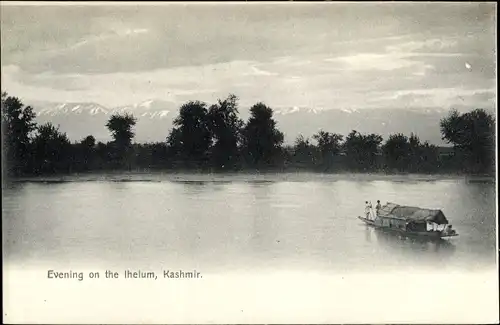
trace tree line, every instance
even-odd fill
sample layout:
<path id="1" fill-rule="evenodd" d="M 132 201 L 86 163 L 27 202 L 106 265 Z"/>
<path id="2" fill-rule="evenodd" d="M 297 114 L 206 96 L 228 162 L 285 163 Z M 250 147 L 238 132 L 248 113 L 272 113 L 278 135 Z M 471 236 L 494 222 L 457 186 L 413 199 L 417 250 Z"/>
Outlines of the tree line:
<path id="1" fill-rule="evenodd" d="M 273 117 L 273 109 L 261 102 L 257 103 L 250 108 L 250 117 L 246 122 L 239 118 L 238 98 L 232 94 L 212 105 L 199 101 L 190 101 L 182 105 L 170 131 L 163 142 L 139 144 L 133 142 L 136 118 L 129 114 L 113 114 L 105 125 L 110 132 L 113 140 L 106 143 L 98 142 L 91 134 L 78 142 L 71 142 L 65 133 L 51 123 L 38 124 L 32 107 L 24 105 L 19 98 L 2 93 L 2 173 L 6 176 L 23 176 L 83 172 L 103 170 L 176 169 L 211 171 L 263 170 L 311 170 L 323 172 L 374 172 L 378 171 L 393 172 L 435 173 L 440 172 L 495 173 L 495 122 L 493 116 L 481 108 L 462 114 L 454 110 L 439 122 L 442 138 L 453 145 L 453 151 L 443 155 L 439 147 L 420 140 L 417 135 L 391 134 L 384 143 L 382 136 L 375 134 L 363 134 L 355 130 L 346 135 L 320 130 L 310 138 L 299 135 L 293 145 L 284 145 L 284 136 Z"/>

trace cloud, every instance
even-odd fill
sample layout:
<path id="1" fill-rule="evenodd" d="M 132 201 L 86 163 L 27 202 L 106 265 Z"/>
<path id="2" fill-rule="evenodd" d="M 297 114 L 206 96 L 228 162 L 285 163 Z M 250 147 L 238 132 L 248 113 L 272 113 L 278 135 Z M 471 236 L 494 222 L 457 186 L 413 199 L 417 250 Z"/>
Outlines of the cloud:
<path id="1" fill-rule="evenodd" d="M 291 107 L 295 106 L 335 108 L 402 107 L 448 107 L 456 103 L 469 104 L 473 106 L 491 105 L 490 101 L 480 97 L 478 92 L 485 88 L 491 94 L 493 81 L 466 69 L 463 62 L 440 58 L 432 58 L 439 61 L 428 61 L 408 58 L 405 54 L 393 53 L 384 54 L 367 52 L 330 58 L 320 55 L 304 57 L 300 56 L 281 57 L 266 62 L 248 61 L 233 61 L 225 63 L 178 67 L 131 73 L 125 72 L 86 75 L 82 74 L 58 74 L 51 72 L 32 74 L 12 65 L 3 70 L 5 90 L 37 99 L 61 101 L 93 101 L 108 106 L 128 105 L 153 98 L 165 100 L 180 104 L 188 100 L 200 100 L 212 102 L 233 92 L 240 97 L 242 105 L 250 106 L 260 100 L 277 107 Z M 439 65 L 446 73 L 433 75 Z M 455 64 L 460 70 L 451 69 Z"/>
<path id="2" fill-rule="evenodd" d="M 252 72 L 250 73 L 246 73 L 246 75 L 266 76 L 275 76 L 279 74 L 263 70 L 260 69 L 255 66 L 252 66 L 251 68 Z"/>
<path id="3" fill-rule="evenodd" d="M 46 72 L 38 74 L 31 74 L 14 65 L 7 66 L 2 69 L 3 82 L 6 90 L 12 93 L 21 94 L 31 99 L 50 101 L 89 101 L 98 102 L 107 106 L 114 106 L 127 105 L 144 99 L 155 98 L 181 103 L 190 99 L 211 100 L 220 95 L 223 96 L 232 91 L 233 85 L 240 83 L 241 88 L 246 88 L 245 81 L 250 81 L 247 85 L 255 84 L 258 78 L 262 84 L 262 78 L 275 78 L 278 74 L 258 68 L 259 63 L 250 61 L 235 61 L 222 64 L 213 64 L 202 66 L 183 67 L 133 73 L 116 73 L 87 75 L 77 74 L 56 74 L 52 72 Z"/>
<path id="4" fill-rule="evenodd" d="M 127 36 L 131 35 L 144 34 L 149 32 L 149 30 L 145 28 L 137 28 L 133 29 L 127 29 L 122 32 L 119 32 L 118 35 L 123 35 Z"/>
<path id="5" fill-rule="evenodd" d="M 435 88 L 431 89 L 416 89 L 374 93 L 373 102 L 386 103 L 392 102 L 407 107 L 439 107 L 445 109 L 457 107 L 478 108 L 484 108 L 491 109 L 495 107 L 492 104 L 492 99 L 496 98 L 496 88 L 490 88 L 466 89 L 464 88 Z"/>
<path id="6" fill-rule="evenodd" d="M 410 72 L 416 76 L 424 76 L 428 71 L 434 69 L 434 65 L 429 62 L 428 58 L 453 58 L 466 56 L 466 54 L 458 52 L 446 52 L 446 50 L 457 50 L 458 41 L 444 38 L 432 38 L 430 39 L 416 40 L 399 42 L 384 46 L 382 50 L 378 52 L 372 52 L 356 53 L 348 55 L 325 59 L 325 61 L 334 63 L 341 64 L 341 68 L 354 71 L 391 71 L 403 69 L 414 70 Z M 423 34 L 419 35 L 414 35 L 414 37 L 423 38 Z M 402 38 L 396 38 L 398 41 Z"/>
<path id="7" fill-rule="evenodd" d="M 424 63 L 408 59 L 406 55 L 402 55 L 398 53 L 360 53 L 351 55 L 325 59 L 325 61 L 335 63 L 341 63 L 342 68 L 355 71 L 368 71 L 372 70 L 389 71 L 412 67 L 420 71 L 430 68 L 432 68 Z"/>
<path id="8" fill-rule="evenodd" d="M 455 48 L 457 45 L 457 41 L 452 39 L 433 38 L 421 40 L 405 42 L 393 45 L 388 45 L 386 48 L 387 51 L 392 52 L 405 52 L 403 53 L 413 52 L 421 50 L 426 51 L 441 51 Z"/>
<path id="9" fill-rule="evenodd" d="M 212 101 L 231 92 L 237 94 L 243 103 L 250 105 L 260 100 L 277 107 L 348 107 L 353 108 L 414 105 L 418 107 L 432 104 L 441 107 L 460 102 L 475 105 L 491 102 L 490 89 L 495 83 L 495 48 L 493 23 L 481 17 L 478 6 L 381 6 L 355 6 L 346 4 L 337 6 L 282 7 L 281 11 L 266 11 L 257 6 L 209 6 L 143 7 L 135 10 L 115 7 L 87 9 L 55 9 L 27 8 L 13 12 L 11 8 L 2 12 L 2 87 L 9 92 L 27 98 L 57 101 L 93 101 L 108 106 L 127 105 L 153 98 L 180 103 L 192 99 Z M 481 89 L 488 90 L 487 95 L 467 93 Z M 465 61 L 472 65 L 472 69 L 465 68 Z M 448 89 L 456 89 L 456 97 Z M 20 27 L 17 21 L 26 21 Z"/>
<path id="10" fill-rule="evenodd" d="M 58 53 L 70 51 L 75 50 L 81 47 L 95 44 L 96 43 L 107 41 L 113 39 L 117 39 L 127 37 L 135 36 L 140 34 L 144 34 L 149 32 L 149 30 L 145 28 L 120 28 L 113 28 L 105 32 L 101 33 L 97 35 L 89 35 L 84 37 L 80 39 L 75 43 L 71 45 L 64 47 L 51 50 Z"/>
<path id="11" fill-rule="evenodd" d="M 298 65 L 312 65 L 309 56 L 320 55 L 338 57 L 360 53 L 372 53 L 379 54 L 389 51 L 409 53 L 415 51 L 434 53 L 436 49 L 441 52 L 450 52 L 454 41 L 458 47 L 462 46 L 464 35 L 472 35 L 465 45 L 480 48 L 495 48 L 489 35 L 494 34 L 493 23 L 483 18 L 485 9 L 473 4 L 452 7 L 448 5 L 378 5 L 358 6 L 353 4 L 292 6 L 282 4 L 278 10 L 271 10 L 278 5 L 250 6 L 243 4 L 212 6 L 197 4 L 190 6 L 97 6 L 89 7 L 61 6 L 40 7 L 30 6 L 19 9 L 11 5 L 2 9 L 2 60 L 8 64 L 19 65 L 24 70 L 37 73 L 50 70 L 56 73 L 101 73 L 132 72 L 248 60 L 267 63 L 277 57 L 302 56 L 303 60 L 294 62 Z M 494 7 L 486 5 L 486 9 L 494 13 Z"/>

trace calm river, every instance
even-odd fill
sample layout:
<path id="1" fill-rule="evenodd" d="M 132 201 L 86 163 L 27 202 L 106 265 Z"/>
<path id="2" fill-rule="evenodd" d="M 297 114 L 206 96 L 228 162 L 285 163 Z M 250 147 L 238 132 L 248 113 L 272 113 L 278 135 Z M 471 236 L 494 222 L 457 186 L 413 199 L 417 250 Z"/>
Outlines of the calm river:
<path id="1" fill-rule="evenodd" d="M 166 265 L 216 271 L 263 269 L 346 271 L 365 272 L 402 269 L 478 270 L 495 267 L 496 214 L 495 209 L 495 185 L 490 182 L 474 182 L 461 178 L 397 176 L 294 174 L 262 175 L 155 175 L 89 176 L 62 182 L 24 182 L 8 186 L 3 193 L 3 226 L 4 262 L 22 265 L 52 262 L 65 266 L 80 264 L 138 266 L 142 268 Z M 403 240 L 367 227 L 355 217 L 363 213 L 365 200 L 377 201 L 442 209 L 460 236 L 439 244 Z"/>

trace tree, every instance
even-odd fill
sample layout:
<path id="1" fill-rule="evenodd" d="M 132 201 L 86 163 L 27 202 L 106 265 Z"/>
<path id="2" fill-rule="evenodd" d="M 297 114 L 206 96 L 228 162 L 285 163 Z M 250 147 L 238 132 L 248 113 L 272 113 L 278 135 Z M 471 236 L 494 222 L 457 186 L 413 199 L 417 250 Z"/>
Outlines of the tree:
<path id="1" fill-rule="evenodd" d="M 71 144 L 66 134 L 59 131 L 59 128 L 49 122 L 38 127 L 38 133 L 33 141 L 33 158 L 32 169 L 35 174 L 51 174 L 61 172 L 69 172 L 71 165 Z"/>
<path id="2" fill-rule="evenodd" d="M 340 153 L 342 145 L 343 136 L 339 134 L 326 132 L 321 129 L 317 134 L 313 135 L 313 139 L 317 141 L 318 148 L 321 155 L 321 161 L 325 167 L 330 166 L 333 161 L 334 157 Z"/>
<path id="3" fill-rule="evenodd" d="M 205 103 L 198 101 L 190 101 L 181 106 L 178 117 L 174 121 L 174 127 L 171 131 L 167 139 L 170 148 L 176 150 L 176 154 L 185 164 L 190 165 L 194 162 L 197 166 L 206 164 L 212 140 L 212 135 L 210 131 L 208 113 Z"/>
<path id="4" fill-rule="evenodd" d="M 365 135 L 361 134 L 354 129 L 347 137 L 343 145 L 346 154 L 351 167 L 358 170 L 368 170 L 376 168 L 376 158 L 382 138 L 380 135 L 372 134 Z"/>
<path id="5" fill-rule="evenodd" d="M 26 106 L 16 97 L 10 97 L 7 93 L 3 92 L 1 96 L 2 124 L 2 152 L 6 155 L 4 156 L 6 166 L 5 170 L 10 174 L 15 175 L 19 175 L 24 172 L 28 171 L 29 158 L 30 152 L 29 148 L 33 134 L 36 129 L 35 116 L 32 106 Z"/>
<path id="6" fill-rule="evenodd" d="M 84 170 L 90 170 L 91 166 L 94 159 L 96 142 L 95 138 L 91 134 L 83 139 L 79 143 L 75 145 L 75 155 L 76 165 L 80 165 Z"/>
<path id="7" fill-rule="evenodd" d="M 449 115 L 440 121 L 440 127 L 442 138 L 453 145 L 457 154 L 464 162 L 463 168 L 468 171 L 477 172 L 490 172 L 494 170 L 495 147 L 495 122 L 492 115 L 482 109 L 477 109 L 464 114 L 459 114 L 456 110 L 452 110 Z"/>
<path id="8" fill-rule="evenodd" d="M 111 165 L 109 165 L 113 158 L 113 155 L 111 151 L 111 146 L 100 141 L 96 144 L 95 149 L 95 156 L 98 168 L 102 170 L 103 169 L 107 169 Z"/>
<path id="9" fill-rule="evenodd" d="M 438 156 L 438 148 L 434 145 L 429 144 L 426 140 L 423 144 L 417 135 L 411 133 L 408 141 L 409 143 L 409 155 L 408 170 L 415 172 L 428 172 L 436 170 L 439 166 Z"/>
<path id="10" fill-rule="evenodd" d="M 92 135 L 90 135 L 86 137 L 80 142 L 82 146 L 83 146 L 90 149 L 94 148 L 96 144 L 96 140 L 95 139 Z"/>
<path id="11" fill-rule="evenodd" d="M 113 114 L 109 119 L 106 126 L 112 134 L 114 140 L 111 144 L 112 152 L 112 160 L 120 166 L 126 163 L 128 163 L 130 169 L 131 163 L 130 158 L 131 152 L 132 140 L 135 135 L 133 128 L 136 124 L 136 118 L 128 113 L 123 115 L 117 114 Z"/>
<path id="12" fill-rule="evenodd" d="M 295 141 L 294 148 L 293 153 L 294 151 L 294 158 L 296 162 L 309 164 L 310 165 L 314 165 L 316 162 L 316 150 L 315 146 L 311 144 L 309 139 L 300 134 Z"/>
<path id="13" fill-rule="evenodd" d="M 183 158 L 183 143 L 181 138 L 182 134 L 181 129 L 178 127 L 174 127 L 170 132 L 166 139 L 167 147 L 168 151 L 171 155 L 171 156 L 174 160 Z"/>
<path id="14" fill-rule="evenodd" d="M 429 144 L 427 141 L 419 145 L 418 150 L 418 158 L 416 167 L 416 171 L 421 172 L 429 172 L 437 170 L 440 166 L 439 165 L 439 157 L 438 148 L 434 145 Z"/>
<path id="15" fill-rule="evenodd" d="M 235 95 L 231 94 L 224 101 L 218 100 L 217 104 L 211 106 L 208 112 L 208 122 L 209 130 L 212 136 L 213 144 L 211 152 L 214 165 L 218 168 L 224 168 L 231 165 L 234 166 L 239 156 L 239 147 L 241 140 L 241 131 L 244 123 L 238 116 L 238 110 L 237 103 L 238 99 Z"/>
<path id="16" fill-rule="evenodd" d="M 262 103 L 257 103 L 251 107 L 250 111 L 251 115 L 243 130 L 243 144 L 245 151 L 246 158 L 251 165 L 256 166 L 269 165 L 273 163 L 276 156 L 280 151 L 284 138 L 283 133 L 278 130 L 276 126 L 276 123 L 272 117 L 273 113 L 272 109 Z"/>
<path id="17" fill-rule="evenodd" d="M 135 135 L 133 128 L 136 124 L 136 118 L 128 113 L 124 115 L 117 114 L 113 114 L 107 122 L 106 126 L 112 134 L 113 137 L 116 144 L 120 146 L 127 147 L 131 145 L 132 140 Z"/>
<path id="18" fill-rule="evenodd" d="M 392 169 L 396 169 L 400 171 L 407 170 L 411 159 L 410 155 L 411 153 L 411 148 L 409 138 L 399 132 L 398 134 L 390 135 L 387 141 L 382 147 L 382 149 L 387 166 Z M 415 138 L 411 139 L 414 146 L 415 144 Z"/>

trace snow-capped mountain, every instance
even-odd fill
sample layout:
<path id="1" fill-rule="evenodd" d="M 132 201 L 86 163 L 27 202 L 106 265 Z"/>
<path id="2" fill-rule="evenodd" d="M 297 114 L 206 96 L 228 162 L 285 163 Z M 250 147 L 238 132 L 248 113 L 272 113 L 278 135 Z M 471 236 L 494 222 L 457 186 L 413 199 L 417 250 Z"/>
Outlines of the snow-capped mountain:
<path id="1" fill-rule="evenodd" d="M 91 115 L 102 114 L 108 114 L 108 109 L 101 105 L 96 103 L 62 103 L 54 105 L 53 103 L 37 103 L 34 107 L 36 111 L 38 106 L 40 108 L 37 112 L 38 115 L 49 115 L 54 116 L 60 114 L 69 114 L 67 113 L 76 114 L 84 114 L 86 113 Z"/>
<path id="2" fill-rule="evenodd" d="M 125 106 L 111 107 L 106 107 L 97 103 L 73 102 L 62 103 L 42 102 L 38 102 L 31 104 L 39 116 L 48 115 L 53 116 L 61 114 L 84 114 L 95 115 L 100 114 L 109 115 L 117 113 L 130 113 L 142 116 L 149 116 L 154 118 L 159 117 L 163 117 L 169 114 L 170 110 L 174 107 L 174 104 L 166 101 L 148 100 L 143 102 Z"/>
<path id="3" fill-rule="evenodd" d="M 167 135 L 158 137 L 158 128 L 165 129 L 164 133 L 167 134 L 175 116 L 171 113 L 174 108 L 173 103 L 157 100 L 150 100 L 131 105 L 114 107 L 108 107 L 95 103 L 78 103 L 74 102 L 62 103 L 41 102 L 29 103 L 37 114 L 37 121 L 40 123 L 50 122 L 59 126 L 61 131 L 65 132 L 72 141 L 78 141 L 88 135 L 92 135 L 99 141 L 109 141 L 111 137 L 105 125 L 111 115 L 128 113 L 133 115 L 137 118 L 136 131 L 136 141 L 140 142 L 151 141 L 163 141 Z"/>
<path id="4" fill-rule="evenodd" d="M 386 139 L 390 134 L 401 133 L 408 135 L 413 132 L 418 135 L 422 141 L 428 141 L 434 144 L 443 145 L 439 128 L 439 121 L 448 114 L 449 110 L 432 108 L 376 109 L 361 109 L 345 108 L 335 109 L 300 107 L 274 108 L 274 115 L 278 128 L 285 134 L 285 143 L 292 143 L 300 133 L 305 137 L 310 137 L 321 129 L 325 131 L 339 133 L 345 136 L 352 130 L 356 130 L 362 133 L 376 133 L 381 135 Z M 172 128 L 173 120 L 177 117 L 179 106 L 171 102 L 158 100 L 148 100 L 135 104 L 117 107 L 105 107 L 96 103 L 28 103 L 34 108 L 39 123 L 51 122 L 60 126 L 61 131 L 66 132 L 69 138 L 74 141 L 78 141 L 88 135 L 93 135 L 99 141 L 107 141 L 111 138 L 105 124 L 111 115 L 117 113 L 126 113 L 133 114 L 137 119 L 135 141 L 140 142 L 149 142 L 164 141 Z M 240 107 L 240 116 L 245 122 L 249 116 L 249 107 Z"/>
<path id="5" fill-rule="evenodd" d="M 138 117 L 161 118 L 167 117 L 167 116 L 171 111 L 176 109 L 175 106 L 176 104 L 171 102 L 156 100 L 150 100 L 152 99 L 131 105 L 115 107 L 109 110 L 111 114 L 116 113 L 129 113 L 134 115 Z"/>
<path id="6" fill-rule="evenodd" d="M 304 107 L 299 107 L 295 106 L 293 107 L 287 107 L 274 109 L 274 114 L 277 115 L 284 115 L 301 112 L 302 113 L 309 113 L 316 114 L 322 110 L 323 109 L 318 108 Z"/>

